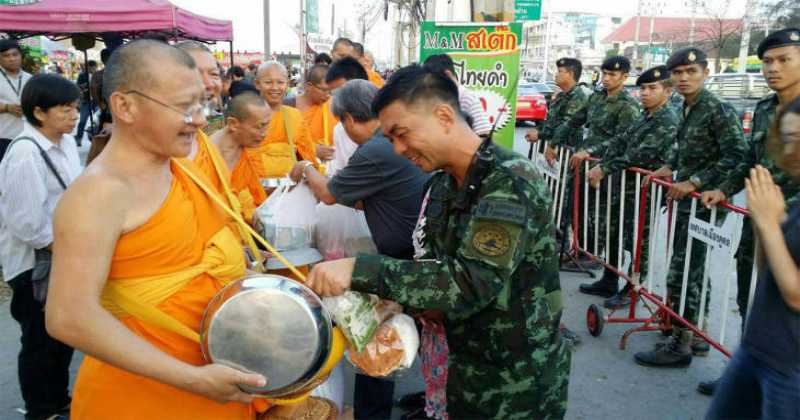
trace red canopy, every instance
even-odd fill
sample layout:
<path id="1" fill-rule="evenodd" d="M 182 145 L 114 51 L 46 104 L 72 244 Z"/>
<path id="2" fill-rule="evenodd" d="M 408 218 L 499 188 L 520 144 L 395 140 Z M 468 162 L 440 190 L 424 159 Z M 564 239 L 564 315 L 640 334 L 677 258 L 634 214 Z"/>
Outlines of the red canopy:
<path id="1" fill-rule="evenodd" d="M 208 41 L 233 41 L 232 22 L 209 18 L 197 15 L 175 6 L 166 0 L 30 0 L 31 4 L 19 5 L 0 5 L 0 32 L 6 32 L 32 34 L 61 35 L 80 33 L 120 32 L 124 34 L 158 31 L 186 38 Z"/>

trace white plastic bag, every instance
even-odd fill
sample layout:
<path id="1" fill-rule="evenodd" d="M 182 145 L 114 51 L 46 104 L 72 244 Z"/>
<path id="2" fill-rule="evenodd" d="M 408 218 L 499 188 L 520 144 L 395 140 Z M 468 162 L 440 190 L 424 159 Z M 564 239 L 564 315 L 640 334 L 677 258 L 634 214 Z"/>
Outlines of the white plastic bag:
<path id="1" fill-rule="evenodd" d="M 254 223 L 264 238 L 278 250 L 291 250 L 311 247 L 317 214 L 316 210 L 317 200 L 306 184 L 302 183 L 293 187 L 283 185 L 275 190 L 269 197 L 256 211 Z"/>
<path id="2" fill-rule="evenodd" d="M 362 372 L 372 377 L 385 377 L 404 370 L 412 366 L 418 352 L 420 343 L 419 336 L 413 319 L 406 314 L 396 313 L 377 328 L 372 338 L 361 351 L 357 352 L 352 347 L 348 352 L 348 358 L 351 363 Z"/>
<path id="3" fill-rule="evenodd" d="M 376 254 L 377 250 L 373 242 L 363 211 L 340 205 L 327 205 L 320 203 L 317 207 L 317 225 L 315 231 L 316 247 L 323 256 L 326 261 L 355 256 L 359 253 Z"/>

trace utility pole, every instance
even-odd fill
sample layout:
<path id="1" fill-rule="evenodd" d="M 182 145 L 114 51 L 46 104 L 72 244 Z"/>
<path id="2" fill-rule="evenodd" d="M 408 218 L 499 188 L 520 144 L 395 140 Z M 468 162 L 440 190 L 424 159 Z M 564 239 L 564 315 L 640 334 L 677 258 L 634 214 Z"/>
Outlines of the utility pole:
<path id="1" fill-rule="evenodd" d="M 749 52 L 750 36 L 752 15 L 752 11 L 757 9 L 757 0 L 746 0 L 745 10 L 743 18 L 743 30 L 738 59 L 738 67 L 737 71 L 740 73 L 746 73 L 748 52 Z"/>
<path id="2" fill-rule="evenodd" d="M 546 31 L 545 35 L 544 58 L 542 78 L 542 81 L 546 82 L 549 79 L 547 78 L 549 71 L 549 60 L 550 38 L 550 32 L 552 17 L 552 13 L 548 8 L 547 16 Z"/>
<path id="3" fill-rule="evenodd" d="M 335 26 L 335 4 L 333 1 L 331 4 L 331 36 L 334 36 Z"/>
<path id="4" fill-rule="evenodd" d="M 699 0 L 690 0 L 692 4 L 690 22 L 690 26 L 689 30 L 688 39 L 689 44 L 694 44 L 695 26 L 695 22 L 697 11 L 697 7 Z"/>
<path id="5" fill-rule="evenodd" d="M 305 0 L 299 0 L 300 4 L 300 46 L 299 50 L 300 62 L 300 66 L 301 74 L 305 73 L 306 61 L 306 39 L 305 10 Z"/>
<path id="6" fill-rule="evenodd" d="M 269 60 L 271 55 L 270 36 L 270 0 L 263 0 L 263 19 L 264 41 L 264 50 L 265 60 Z"/>
<path id="7" fill-rule="evenodd" d="M 637 10 L 635 32 L 634 37 L 634 41 L 633 62 L 635 67 L 638 59 L 639 42 L 640 30 L 641 12 L 642 4 L 642 0 L 637 0 Z"/>

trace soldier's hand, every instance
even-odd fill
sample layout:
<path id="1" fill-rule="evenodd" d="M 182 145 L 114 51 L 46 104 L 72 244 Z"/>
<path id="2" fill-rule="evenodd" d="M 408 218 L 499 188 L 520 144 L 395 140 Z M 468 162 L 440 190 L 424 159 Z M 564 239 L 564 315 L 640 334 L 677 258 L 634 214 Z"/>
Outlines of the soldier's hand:
<path id="1" fill-rule="evenodd" d="M 539 140 L 539 136 L 538 129 L 534 128 L 532 129 L 527 131 L 525 135 L 526 140 L 530 143 L 535 143 Z"/>
<path id="2" fill-rule="evenodd" d="M 556 156 L 557 156 L 555 148 L 548 146 L 547 146 L 544 151 L 544 155 L 546 160 L 551 167 L 555 165 Z"/>
<path id="3" fill-rule="evenodd" d="M 318 264 L 313 267 L 306 280 L 306 285 L 321 296 L 337 296 L 343 294 L 346 290 L 350 288 L 355 262 L 355 258 L 345 258 L 332 261 L 324 262 Z"/>
<path id="4" fill-rule="evenodd" d="M 570 167 L 574 169 L 576 168 L 585 160 L 590 156 L 588 152 L 582 150 L 578 152 L 577 152 L 571 157 L 570 162 Z"/>
<path id="5" fill-rule="evenodd" d="M 594 188 L 598 188 L 601 181 L 605 175 L 604 171 L 598 166 L 593 167 L 587 174 L 587 179 L 590 185 Z"/>
<path id="6" fill-rule="evenodd" d="M 782 190 L 773 182 L 770 172 L 759 164 L 755 168 L 751 169 L 749 178 L 745 180 L 745 185 L 747 193 L 747 204 L 753 221 L 759 230 L 762 231 L 770 225 L 774 226 L 782 224 L 786 217 L 786 205 Z"/>
<path id="7" fill-rule="evenodd" d="M 689 181 L 684 181 L 672 185 L 669 189 L 667 193 L 667 198 L 675 200 L 681 200 L 687 195 L 695 191 L 696 189 L 695 185 Z"/>
<path id="8" fill-rule="evenodd" d="M 701 202 L 706 208 L 710 208 L 726 200 L 727 198 L 723 192 L 719 190 L 713 190 L 711 191 L 706 191 L 702 192 L 701 197 Z"/>
<path id="9" fill-rule="evenodd" d="M 662 166 L 662 167 L 655 171 L 650 175 L 645 178 L 648 183 L 652 181 L 652 178 L 667 178 L 672 176 L 672 169 L 667 166 Z"/>

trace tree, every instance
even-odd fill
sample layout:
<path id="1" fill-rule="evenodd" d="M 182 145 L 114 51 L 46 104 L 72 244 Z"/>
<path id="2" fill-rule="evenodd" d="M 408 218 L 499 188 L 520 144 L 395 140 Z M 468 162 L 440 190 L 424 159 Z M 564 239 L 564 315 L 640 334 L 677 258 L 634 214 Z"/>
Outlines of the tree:
<path id="1" fill-rule="evenodd" d="M 715 57 L 715 67 L 716 71 L 721 71 L 721 60 L 724 52 L 729 45 L 740 45 L 734 41 L 740 39 L 743 28 L 742 20 L 727 18 L 730 2 L 723 0 L 719 0 L 714 2 L 698 0 L 694 0 L 710 22 L 709 24 L 695 27 L 695 38 L 706 44 Z M 736 54 L 724 58 L 732 58 L 738 55 L 738 49 Z"/>
<path id="2" fill-rule="evenodd" d="M 362 45 L 365 41 L 367 32 L 375 25 L 384 12 L 385 4 L 383 0 L 360 0 L 355 3 L 354 7 L 357 12 L 356 17 L 356 22 L 359 38 Z"/>

